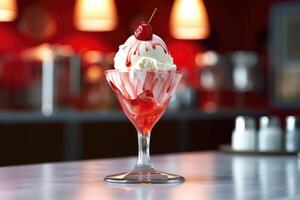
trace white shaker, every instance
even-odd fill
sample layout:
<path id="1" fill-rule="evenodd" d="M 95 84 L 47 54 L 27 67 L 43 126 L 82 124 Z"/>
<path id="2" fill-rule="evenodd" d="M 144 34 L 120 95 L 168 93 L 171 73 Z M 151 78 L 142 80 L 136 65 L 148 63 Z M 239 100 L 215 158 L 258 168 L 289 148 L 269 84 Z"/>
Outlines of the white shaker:
<path id="1" fill-rule="evenodd" d="M 238 116 L 236 119 L 235 124 L 235 129 L 233 130 L 232 137 L 232 148 L 233 150 L 242 151 L 251 151 L 255 150 L 256 134 L 255 121 L 253 118 L 249 117 Z"/>
<path id="2" fill-rule="evenodd" d="M 279 151 L 281 150 L 282 142 L 282 132 L 280 126 L 280 121 L 278 117 L 274 116 L 266 117 L 268 116 L 264 116 L 260 118 L 260 127 L 258 135 L 258 150 L 261 151 Z"/>
<path id="3" fill-rule="evenodd" d="M 299 119 L 298 119 L 294 116 L 288 116 L 286 119 L 286 126 L 285 145 L 285 150 L 288 152 L 296 152 L 300 150 L 300 126 Z"/>

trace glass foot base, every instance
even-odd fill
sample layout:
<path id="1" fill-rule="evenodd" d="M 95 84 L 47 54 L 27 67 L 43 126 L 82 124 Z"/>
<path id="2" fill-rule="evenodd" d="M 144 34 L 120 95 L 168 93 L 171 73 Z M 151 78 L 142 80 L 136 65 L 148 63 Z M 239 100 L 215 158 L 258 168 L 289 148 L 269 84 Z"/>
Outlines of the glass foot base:
<path id="1" fill-rule="evenodd" d="M 163 183 L 176 184 L 183 183 L 184 181 L 184 177 L 177 175 L 161 172 L 157 171 L 153 169 L 149 170 L 135 170 L 125 173 L 118 174 L 106 176 L 104 179 L 105 182 L 112 183 L 136 184 L 144 183 L 145 184 L 165 184 Z"/>

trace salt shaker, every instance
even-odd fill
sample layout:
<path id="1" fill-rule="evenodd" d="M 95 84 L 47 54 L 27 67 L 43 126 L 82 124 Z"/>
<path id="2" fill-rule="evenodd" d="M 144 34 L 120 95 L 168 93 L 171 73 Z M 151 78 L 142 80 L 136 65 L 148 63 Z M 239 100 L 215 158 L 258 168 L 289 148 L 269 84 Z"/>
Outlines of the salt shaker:
<path id="1" fill-rule="evenodd" d="M 255 126 L 255 121 L 253 118 L 249 117 L 238 116 L 236 119 L 235 125 L 235 129 L 233 130 L 232 137 L 232 148 L 233 150 L 242 151 L 251 151 L 255 150 L 256 133 Z"/>
<path id="2" fill-rule="evenodd" d="M 288 116 L 286 119 L 286 126 L 285 145 L 285 150 L 288 152 L 296 152 L 300 150 L 300 126 L 299 119 L 297 120 L 298 119 L 294 116 Z"/>
<path id="3" fill-rule="evenodd" d="M 258 135 L 259 140 L 258 143 L 258 150 L 261 151 L 280 151 L 281 149 L 282 138 L 282 134 L 280 126 L 280 121 L 278 117 L 274 116 L 266 117 L 268 116 L 264 116 L 260 118 L 260 127 Z"/>

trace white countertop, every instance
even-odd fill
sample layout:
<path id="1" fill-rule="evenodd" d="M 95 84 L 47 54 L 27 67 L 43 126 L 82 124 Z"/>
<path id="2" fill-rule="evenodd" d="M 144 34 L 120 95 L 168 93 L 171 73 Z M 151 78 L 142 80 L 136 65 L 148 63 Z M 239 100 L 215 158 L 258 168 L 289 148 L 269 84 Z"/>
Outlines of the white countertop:
<path id="1" fill-rule="evenodd" d="M 126 171 L 131 169 L 135 163 L 135 157 L 115 159 L 92 160 L 88 161 L 59 163 L 6 167 L 0 168 L 0 199 L 3 200 L 53 200 L 69 199 L 76 200 L 111 200 L 118 199 L 127 200 L 136 199 L 140 200 L 165 199 L 186 200 L 193 199 L 220 199 L 224 200 L 229 199 L 249 199 L 253 200 L 262 199 L 300 199 L 300 162 L 297 157 L 289 156 L 237 156 L 222 154 L 215 152 L 196 152 L 192 153 L 174 154 L 151 157 L 156 168 L 160 170 L 184 176 L 187 182 L 179 185 L 113 185 L 102 182 L 105 175 Z"/>

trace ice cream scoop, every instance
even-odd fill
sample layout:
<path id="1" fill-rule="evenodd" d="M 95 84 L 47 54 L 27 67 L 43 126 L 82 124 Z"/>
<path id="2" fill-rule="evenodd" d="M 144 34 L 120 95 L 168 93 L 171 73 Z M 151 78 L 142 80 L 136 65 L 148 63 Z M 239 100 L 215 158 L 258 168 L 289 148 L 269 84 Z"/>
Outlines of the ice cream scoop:
<path id="1" fill-rule="evenodd" d="M 135 34 L 129 37 L 124 44 L 120 45 L 118 51 L 115 56 L 114 61 L 114 65 L 115 69 L 121 70 L 125 71 L 131 69 L 157 70 L 176 70 L 176 66 L 173 61 L 173 59 L 166 45 L 162 39 L 158 36 L 152 33 L 152 29 L 149 23 L 142 22 L 138 27 L 135 32 Z"/>

